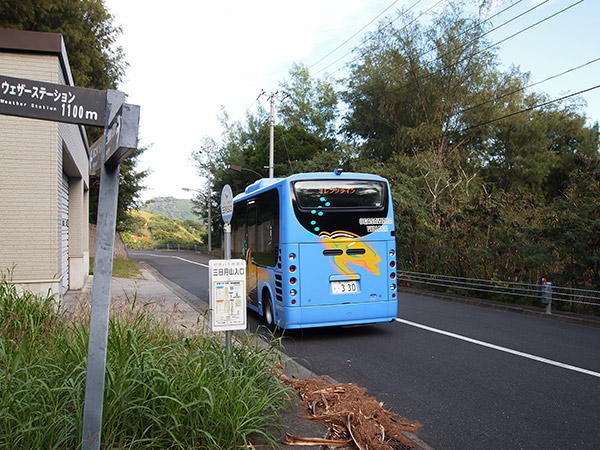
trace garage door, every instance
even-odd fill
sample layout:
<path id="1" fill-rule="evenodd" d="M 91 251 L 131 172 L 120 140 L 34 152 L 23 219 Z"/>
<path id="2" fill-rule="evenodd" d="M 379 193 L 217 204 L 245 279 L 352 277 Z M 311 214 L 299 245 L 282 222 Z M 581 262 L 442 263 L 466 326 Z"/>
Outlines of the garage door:
<path id="1" fill-rule="evenodd" d="M 68 178 L 63 172 L 61 182 L 59 188 L 58 211 L 59 223 L 59 276 L 62 276 L 60 291 L 61 295 L 68 290 L 69 284 L 69 223 L 68 199 L 69 183 Z"/>

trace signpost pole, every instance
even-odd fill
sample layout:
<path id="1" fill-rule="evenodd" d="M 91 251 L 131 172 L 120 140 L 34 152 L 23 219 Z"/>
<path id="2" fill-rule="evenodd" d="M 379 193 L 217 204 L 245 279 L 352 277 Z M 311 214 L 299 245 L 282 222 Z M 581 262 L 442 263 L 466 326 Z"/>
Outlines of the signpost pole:
<path id="1" fill-rule="evenodd" d="M 101 174 L 97 221 L 97 231 L 94 267 L 94 278 L 92 292 L 92 305 L 90 317 L 90 333 L 89 337 L 84 410 L 82 432 L 82 450 L 96 450 L 100 448 L 107 347 L 108 326 L 111 294 L 111 285 L 118 190 L 120 164 L 115 167 L 107 167 L 103 164 L 101 168 Z"/>
<path id="2" fill-rule="evenodd" d="M 103 154 L 102 158 L 98 204 L 95 258 L 94 263 L 94 278 L 92 292 L 92 301 L 90 317 L 90 331 L 89 335 L 83 422 L 82 427 L 82 450 L 100 450 L 104 391 L 107 349 L 107 342 L 111 296 L 111 288 L 119 181 L 120 163 L 113 165 L 106 164 Z M 125 96 L 122 92 L 115 91 L 107 91 L 107 116 L 104 137 L 107 141 L 109 137 L 108 131 L 114 123 L 119 123 Z M 105 152 L 109 142 L 105 142 Z"/>

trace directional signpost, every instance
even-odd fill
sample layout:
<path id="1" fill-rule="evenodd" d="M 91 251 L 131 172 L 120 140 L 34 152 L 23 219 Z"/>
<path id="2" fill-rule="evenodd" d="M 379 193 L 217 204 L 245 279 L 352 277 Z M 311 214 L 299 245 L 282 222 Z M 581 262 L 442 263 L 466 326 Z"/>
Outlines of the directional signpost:
<path id="1" fill-rule="evenodd" d="M 125 94 L 114 90 L 101 91 L 0 75 L 0 114 L 85 125 L 104 127 L 104 135 L 91 146 L 90 173 L 100 171 L 100 189 L 98 202 L 97 229 L 91 311 L 82 438 L 82 450 L 100 449 L 109 314 L 111 295 L 111 286 L 120 164 L 137 146 L 140 106 L 124 104 Z"/>
<path id="2" fill-rule="evenodd" d="M 108 129 L 107 133 L 94 142 L 90 148 L 90 173 L 94 174 L 98 172 L 103 164 L 114 166 L 127 157 L 133 150 L 137 148 L 137 124 L 139 123 L 140 107 L 136 105 L 123 104 L 122 114 L 116 118 L 112 126 Z"/>
<path id="3" fill-rule="evenodd" d="M 0 75 L 0 114 L 17 116 L 62 122 L 103 127 L 105 126 L 106 101 L 107 95 L 106 91 L 96 90 L 11 77 Z"/>

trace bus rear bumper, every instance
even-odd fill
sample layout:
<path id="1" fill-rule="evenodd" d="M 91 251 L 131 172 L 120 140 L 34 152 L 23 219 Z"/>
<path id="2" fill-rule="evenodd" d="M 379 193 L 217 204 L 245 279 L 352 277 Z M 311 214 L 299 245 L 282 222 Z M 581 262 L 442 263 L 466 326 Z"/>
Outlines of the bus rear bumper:
<path id="1" fill-rule="evenodd" d="M 342 326 L 389 322 L 395 320 L 397 316 L 397 301 L 390 301 L 361 303 L 329 305 L 306 307 L 292 307 L 286 308 L 285 321 L 280 319 L 280 327 L 288 329 L 293 329 L 317 327 Z"/>

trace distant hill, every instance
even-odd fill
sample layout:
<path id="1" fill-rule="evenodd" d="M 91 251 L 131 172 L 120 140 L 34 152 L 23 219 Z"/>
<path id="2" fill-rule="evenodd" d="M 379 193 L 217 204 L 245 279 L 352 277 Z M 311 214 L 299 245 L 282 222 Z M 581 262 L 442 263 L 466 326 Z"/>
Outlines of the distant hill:
<path id="1" fill-rule="evenodd" d="M 195 248 L 203 246 L 206 241 L 206 235 L 205 228 L 198 222 L 187 220 L 173 219 L 152 212 L 139 210 L 130 210 L 127 225 L 127 229 L 121 232 L 121 236 L 126 245 L 132 249 L 173 248 L 180 247 L 188 249 Z"/>
<path id="2" fill-rule="evenodd" d="M 192 220 L 199 221 L 198 217 L 192 213 L 192 201 L 188 199 L 177 199 L 173 197 L 155 197 L 145 203 L 140 209 L 144 211 L 152 212 L 158 214 L 163 215 L 172 219 L 183 220 Z"/>

